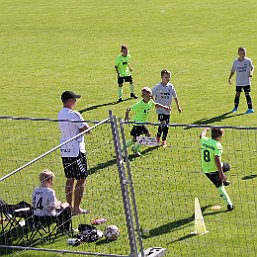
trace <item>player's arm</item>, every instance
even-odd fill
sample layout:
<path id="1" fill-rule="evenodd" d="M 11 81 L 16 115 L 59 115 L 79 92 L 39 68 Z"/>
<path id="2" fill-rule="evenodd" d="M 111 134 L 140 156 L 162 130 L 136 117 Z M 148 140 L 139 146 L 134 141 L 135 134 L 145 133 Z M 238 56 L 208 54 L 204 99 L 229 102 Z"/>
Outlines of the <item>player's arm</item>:
<path id="1" fill-rule="evenodd" d="M 252 77 L 253 75 L 254 70 L 254 66 L 252 65 L 250 68 L 250 72 L 249 77 Z"/>
<path id="2" fill-rule="evenodd" d="M 120 76 L 119 69 L 118 71 L 118 66 L 117 65 L 113 66 L 115 67 L 116 72 L 118 76 Z"/>
<path id="3" fill-rule="evenodd" d="M 180 114 L 182 111 L 182 110 L 179 103 L 178 97 L 177 97 L 175 98 L 174 99 L 175 103 L 176 101 L 177 108 Z"/>
<path id="4" fill-rule="evenodd" d="M 84 126 L 79 129 L 80 133 L 86 130 L 90 129 L 90 126 L 87 124 L 84 125 Z M 90 132 L 90 131 L 89 130 L 89 132 Z"/>
<path id="5" fill-rule="evenodd" d="M 57 199 L 55 195 L 55 192 L 53 191 L 45 196 L 47 199 L 47 201 L 46 201 L 48 204 L 48 209 L 52 210 L 57 209 L 59 209 L 61 205 L 61 202 L 58 200 Z"/>
<path id="6" fill-rule="evenodd" d="M 211 130 L 209 129 L 211 128 L 204 128 L 201 133 L 200 136 L 200 138 L 205 137 L 206 137 L 207 131 Z"/>
<path id="7" fill-rule="evenodd" d="M 228 79 L 229 84 L 232 84 L 231 78 L 232 78 L 235 72 L 234 65 L 233 63 L 233 65 Z"/>
<path id="8" fill-rule="evenodd" d="M 222 163 L 221 161 L 221 157 L 217 155 L 215 155 L 215 162 L 217 169 L 219 173 L 219 178 L 221 182 L 225 181 L 226 179 L 226 177 L 223 171 Z"/>
<path id="9" fill-rule="evenodd" d="M 131 108 L 127 108 L 125 114 L 125 120 L 129 120 L 129 114 L 131 110 Z"/>
<path id="10" fill-rule="evenodd" d="M 130 72 L 134 71 L 133 70 L 129 62 L 128 65 Z"/>
<path id="11" fill-rule="evenodd" d="M 157 103 L 155 103 L 155 107 L 158 108 L 162 108 L 169 111 L 171 110 L 171 107 L 169 106 L 165 106 L 161 104 Z"/>

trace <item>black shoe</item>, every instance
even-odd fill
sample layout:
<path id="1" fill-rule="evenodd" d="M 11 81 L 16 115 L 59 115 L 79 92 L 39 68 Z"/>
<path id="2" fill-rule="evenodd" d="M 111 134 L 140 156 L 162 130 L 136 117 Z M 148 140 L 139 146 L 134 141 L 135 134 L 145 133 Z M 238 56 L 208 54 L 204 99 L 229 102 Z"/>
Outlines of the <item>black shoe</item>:
<path id="1" fill-rule="evenodd" d="M 227 205 L 227 209 L 228 211 L 232 211 L 234 208 L 234 206 L 232 205 Z"/>
<path id="2" fill-rule="evenodd" d="M 118 102 L 122 102 L 123 100 L 124 99 L 120 98 L 119 97 Z"/>
<path id="3" fill-rule="evenodd" d="M 133 93 L 131 93 L 130 96 L 132 98 L 137 99 L 139 97 Z"/>
<path id="4" fill-rule="evenodd" d="M 226 186 L 230 185 L 230 181 L 225 181 L 224 180 L 223 185 Z"/>

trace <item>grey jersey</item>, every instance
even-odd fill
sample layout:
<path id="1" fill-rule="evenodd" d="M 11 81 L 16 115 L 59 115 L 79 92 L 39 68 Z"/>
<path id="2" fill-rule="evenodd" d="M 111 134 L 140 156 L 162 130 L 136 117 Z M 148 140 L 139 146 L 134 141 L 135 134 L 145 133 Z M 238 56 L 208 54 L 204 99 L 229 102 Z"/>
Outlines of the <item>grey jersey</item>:
<path id="1" fill-rule="evenodd" d="M 243 61 L 240 61 L 238 58 L 234 60 L 233 65 L 231 70 L 232 72 L 236 72 L 237 75 L 236 80 L 236 85 L 239 86 L 246 86 L 251 84 L 250 77 L 249 78 L 250 72 L 250 70 L 254 68 L 254 67 L 250 58 L 245 57 Z"/>
<path id="2" fill-rule="evenodd" d="M 38 216 L 55 216 L 56 214 L 55 204 L 57 200 L 55 196 L 55 192 L 53 189 L 45 187 L 40 186 L 35 189 L 32 196 L 32 203 L 34 211 L 34 214 Z"/>
<path id="3" fill-rule="evenodd" d="M 177 98 L 177 96 L 175 88 L 173 85 L 174 84 L 169 83 L 165 86 L 164 87 L 160 81 L 152 90 L 152 92 L 155 102 L 161 104 L 165 106 L 171 106 L 172 100 L 173 98 Z M 157 114 L 161 114 L 170 115 L 170 111 L 162 108 L 157 108 L 156 111 Z"/>

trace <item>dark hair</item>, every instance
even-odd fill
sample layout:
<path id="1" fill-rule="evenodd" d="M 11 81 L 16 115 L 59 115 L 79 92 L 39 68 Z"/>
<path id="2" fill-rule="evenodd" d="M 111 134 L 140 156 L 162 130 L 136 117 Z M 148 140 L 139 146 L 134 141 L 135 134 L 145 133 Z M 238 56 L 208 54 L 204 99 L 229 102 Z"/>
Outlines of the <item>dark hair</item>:
<path id="1" fill-rule="evenodd" d="M 171 72 L 170 71 L 166 69 L 162 69 L 161 72 L 161 77 L 165 74 L 171 74 Z"/>
<path id="2" fill-rule="evenodd" d="M 126 45 L 122 45 L 121 48 L 121 52 L 124 50 L 128 50 L 128 47 Z"/>
<path id="3" fill-rule="evenodd" d="M 222 136 L 224 132 L 224 130 L 219 128 L 212 128 L 211 133 L 212 139 L 214 139 Z"/>
<path id="4" fill-rule="evenodd" d="M 242 47 L 239 47 L 238 49 L 238 53 L 239 51 L 243 51 L 246 52 L 246 48 Z"/>

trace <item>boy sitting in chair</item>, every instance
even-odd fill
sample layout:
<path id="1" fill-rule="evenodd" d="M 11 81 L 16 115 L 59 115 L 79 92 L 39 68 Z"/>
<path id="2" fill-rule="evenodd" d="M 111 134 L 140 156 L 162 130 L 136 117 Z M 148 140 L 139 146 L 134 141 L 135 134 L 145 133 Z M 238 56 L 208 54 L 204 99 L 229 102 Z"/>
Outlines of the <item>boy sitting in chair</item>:
<path id="1" fill-rule="evenodd" d="M 61 232 L 70 231 L 71 217 L 71 211 L 68 203 L 62 203 L 56 199 L 55 192 L 52 188 L 53 183 L 54 175 L 52 171 L 46 169 L 40 173 L 39 178 L 40 182 L 40 186 L 35 189 L 32 196 L 32 202 L 34 213 L 34 217 L 39 220 L 42 219 L 43 221 L 45 216 L 46 223 L 50 224 L 49 221 L 56 221 L 58 226 L 58 231 Z"/>

